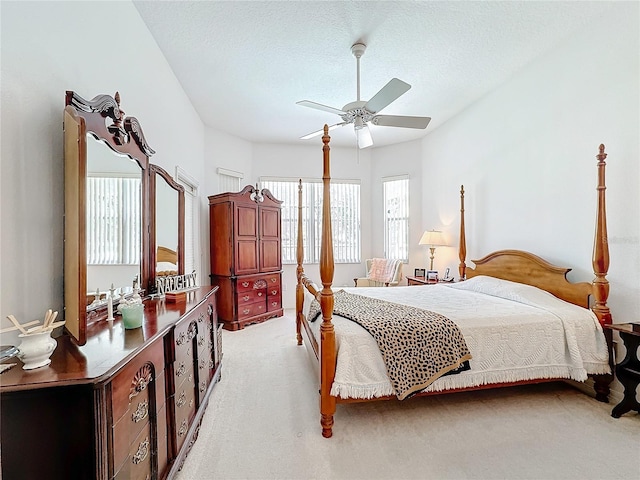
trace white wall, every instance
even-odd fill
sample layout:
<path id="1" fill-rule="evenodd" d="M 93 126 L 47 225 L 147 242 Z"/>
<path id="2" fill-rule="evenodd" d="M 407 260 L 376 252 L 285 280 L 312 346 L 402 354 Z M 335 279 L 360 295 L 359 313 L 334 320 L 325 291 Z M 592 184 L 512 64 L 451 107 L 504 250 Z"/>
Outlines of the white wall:
<path id="1" fill-rule="evenodd" d="M 595 216 L 597 175 L 595 158 L 600 142 L 607 146 L 607 199 L 609 243 L 611 262 L 608 278 L 611 284 L 610 305 L 615 322 L 636 321 L 640 305 L 640 172 L 638 164 L 640 143 L 639 6 L 637 2 L 613 2 L 609 12 L 561 45 L 535 61 L 509 81 L 427 136 L 423 141 L 423 190 L 435 193 L 423 199 L 423 221 L 427 226 L 451 223 L 449 230 L 453 239 L 457 236 L 460 183 L 466 186 L 467 259 L 480 258 L 493 250 L 515 248 L 531 251 L 556 264 L 573 268 L 568 277 L 574 281 L 591 281 L 594 277 L 591 262 Z M 435 259 L 441 265 L 457 263 L 456 249 L 445 252 L 438 248 Z"/>
<path id="2" fill-rule="evenodd" d="M 63 312 L 63 222 L 64 196 L 62 124 L 65 90 L 73 90 L 89 100 L 99 94 L 120 92 L 124 112 L 139 119 L 149 144 L 157 153 L 150 160 L 173 173 L 177 164 L 199 180 L 203 175 L 204 127 L 133 5 L 127 2 L 3 2 L 1 22 L 2 65 L 1 72 L 1 172 L 1 225 L 0 309 L 1 325 L 6 326 L 6 315 L 14 314 L 21 322 L 41 318 L 48 307 Z M 16 343 L 12 334 L 2 338 L 2 343 Z"/>

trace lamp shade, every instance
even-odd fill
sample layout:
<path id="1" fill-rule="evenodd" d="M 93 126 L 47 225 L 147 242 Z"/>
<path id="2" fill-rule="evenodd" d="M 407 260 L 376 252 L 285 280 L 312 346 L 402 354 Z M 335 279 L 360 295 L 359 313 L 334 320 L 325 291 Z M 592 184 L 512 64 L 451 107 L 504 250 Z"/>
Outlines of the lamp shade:
<path id="1" fill-rule="evenodd" d="M 428 231 L 425 231 L 422 236 L 419 242 L 419 245 L 442 246 L 446 246 L 447 245 L 444 237 L 441 231 L 432 230 Z"/>

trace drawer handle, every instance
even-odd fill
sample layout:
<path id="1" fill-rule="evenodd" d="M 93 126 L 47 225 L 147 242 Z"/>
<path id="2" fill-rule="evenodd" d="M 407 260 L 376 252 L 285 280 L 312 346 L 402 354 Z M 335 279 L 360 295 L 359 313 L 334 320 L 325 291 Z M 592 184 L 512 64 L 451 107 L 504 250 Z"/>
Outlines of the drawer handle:
<path id="1" fill-rule="evenodd" d="M 260 292 L 258 293 L 258 297 L 260 297 L 264 294 L 261 292 Z"/>
<path id="2" fill-rule="evenodd" d="M 202 360 L 201 358 L 199 366 L 200 369 L 204 369 L 206 366 L 206 362 L 203 358 Z"/>
<path id="3" fill-rule="evenodd" d="M 181 426 L 178 432 L 179 437 L 180 436 L 182 436 L 187 432 L 188 426 L 187 421 L 185 420 L 183 420 L 181 424 Z"/>
<path id="4" fill-rule="evenodd" d="M 204 313 L 200 313 L 200 315 L 198 317 L 198 322 L 200 323 L 204 320 L 205 316 L 205 314 Z"/>
<path id="5" fill-rule="evenodd" d="M 177 376 L 179 377 L 183 376 L 186 372 L 186 366 L 184 362 L 181 362 L 181 364 L 179 368 L 176 373 Z"/>
<path id="6" fill-rule="evenodd" d="M 242 286 L 245 287 L 245 288 L 249 286 L 249 282 L 245 282 L 247 281 L 243 282 L 242 281 Z"/>
<path id="7" fill-rule="evenodd" d="M 179 397 L 176 403 L 176 404 L 179 408 L 185 405 L 186 401 L 186 393 L 184 390 Z"/>
<path id="8" fill-rule="evenodd" d="M 249 295 L 245 295 L 243 298 L 243 300 L 246 301 L 244 302 L 249 301 L 250 297 Z"/>
<path id="9" fill-rule="evenodd" d="M 139 403 L 135 411 L 132 415 L 132 420 L 135 424 L 146 418 L 148 414 L 148 403 L 145 399 L 145 401 Z"/>
<path id="10" fill-rule="evenodd" d="M 274 283 L 278 280 L 274 277 L 272 279 L 271 277 L 271 282 Z"/>
<path id="11" fill-rule="evenodd" d="M 278 291 L 279 290 L 272 290 L 271 294 L 275 296 L 276 294 L 277 296 Z"/>
<path id="12" fill-rule="evenodd" d="M 246 314 L 248 314 L 250 311 L 250 309 L 243 309 L 243 313 Z"/>
<path id="13" fill-rule="evenodd" d="M 205 338 L 204 336 L 200 336 L 199 338 L 198 336 L 198 346 L 202 347 L 205 343 Z"/>
<path id="14" fill-rule="evenodd" d="M 192 382 L 193 377 L 191 373 L 188 378 L 188 381 L 189 383 Z"/>
<path id="15" fill-rule="evenodd" d="M 187 337 L 189 341 L 193 339 L 197 334 L 197 327 L 194 321 L 193 323 L 191 323 L 187 331 Z"/>
<path id="16" fill-rule="evenodd" d="M 272 306 L 274 306 L 274 307 L 278 305 L 278 302 L 274 302 L 276 301 L 272 302 Z"/>
<path id="17" fill-rule="evenodd" d="M 214 362 L 215 361 L 211 360 L 209 362 L 209 369 L 213 369 L 214 367 Z"/>
<path id="18" fill-rule="evenodd" d="M 206 389 L 206 381 L 202 381 L 200 385 L 200 389 L 199 389 L 201 393 L 205 391 Z"/>
<path id="19" fill-rule="evenodd" d="M 176 345 L 180 346 L 187 342 L 187 337 L 185 333 L 185 332 L 181 332 L 179 335 L 177 340 L 176 341 Z"/>
<path id="20" fill-rule="evenodd" d="M 132 458 L 132 463 L 139 464 L 145 460 L 148 455 L 149 451 L 149 439 L 148 437 L 140 443 L 137 451 Z"/>

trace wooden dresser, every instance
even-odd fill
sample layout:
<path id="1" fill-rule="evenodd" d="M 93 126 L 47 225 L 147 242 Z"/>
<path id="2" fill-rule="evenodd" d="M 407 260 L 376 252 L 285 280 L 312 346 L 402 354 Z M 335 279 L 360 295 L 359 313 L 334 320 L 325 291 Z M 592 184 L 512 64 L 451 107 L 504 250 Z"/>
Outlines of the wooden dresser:
<path id="1" fill-rule="evenodd" d="M 255 323 L 283 315 L 282 303 L 281 260 L 281 202 L 275 199 L 267 189 L 260 191 L 249 185 L 237 193 L 224 193 L 208 197 L 210 208 L 210 242 L 211 280 L 213 285 L 219 287 L 218 300 L 218 314 L 224 328 L 231 330 L 241 329 L 248 324 Z"/>
<path id="2" fill-rule="evenodd" d="M 171 478 L 179 470 L 198 435 L 199 426 L 214 385 L 220 378 L 222 351 L 216 311 L 216 289 L 202 287 L 188 294 L 187 302 L 167 303 L 163 300 L 145 301 L 143 328 L 124 330 L 120 316 L 114 322 L 100 321 L 88 327 L 88 340 L 85 346 L 77 347 L 66 334 L 57 338 L 58 344 L 49 367 L 25 371 L 18 360 L 8 360 L 19 363 L 0 376 L 1 462 L 2 478 L 91 479 L 138 479 L 145 480 Z"/>

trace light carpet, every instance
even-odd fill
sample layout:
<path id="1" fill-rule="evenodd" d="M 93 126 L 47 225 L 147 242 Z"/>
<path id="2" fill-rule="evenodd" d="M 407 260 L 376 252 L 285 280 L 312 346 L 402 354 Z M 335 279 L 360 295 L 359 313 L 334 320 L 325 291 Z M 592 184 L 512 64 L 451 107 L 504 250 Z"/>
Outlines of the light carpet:
<path id="1" fill-rule="evenodd" d="M 568 385 L 558 383 L 467 392 L 397 401 L 385 401 L 337 405 L 333 438 L 323 439 L 319 422 L 318 387 L 313 367 L 305 347 L 296 345 L 294 311 L 287 311 L 285 316 L 235 332 L 223 331 L 223 363 L 221 380 L 214 389 L 197 439 L 177 480 L 234 479 L 561 479 L 640 479 L 640 415 L 631 412 L 616 420 L 610 416 L 612 405 L 601 403 Z"/>

